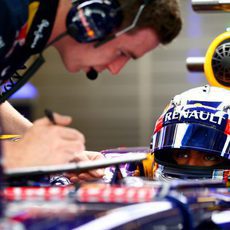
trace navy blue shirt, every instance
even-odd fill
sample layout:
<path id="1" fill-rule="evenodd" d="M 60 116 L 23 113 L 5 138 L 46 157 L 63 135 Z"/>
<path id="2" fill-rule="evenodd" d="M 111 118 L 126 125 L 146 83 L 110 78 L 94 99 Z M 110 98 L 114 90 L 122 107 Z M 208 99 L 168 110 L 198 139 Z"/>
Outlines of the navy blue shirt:
<path id="1" fill-rule="evenodd" d="M 41 53 L 45 48 L 50 37 L 55 20 L 59 0 L 0 0 L 0 86 L 2 86 L 2 90 L 0 94 L 0 104 L 6 100 L 24 84 L 34 74 L 30 71 L 31 74 L 23 75 L 19 75 L 18 70 L 25 67 L 24 65 L 31 55 Z"/>
<path id="2" fill-rule="evenodd" d="M 6 55 L 10 55 L 9 51 L 13 51 L 14 47 L 13 47 L 15 42 L 19 39 L 23 40 L 23 36 L 24 34 L 24 39 L 26 35 L 25 33 L 23 34 L 23 30 L 25 30 L 25 27 L 27 22 L 28 16 L 28 12 L 29 0 L 0 0 L 0 63 L 2 63 L 3 59 L 7 58 Z"/>

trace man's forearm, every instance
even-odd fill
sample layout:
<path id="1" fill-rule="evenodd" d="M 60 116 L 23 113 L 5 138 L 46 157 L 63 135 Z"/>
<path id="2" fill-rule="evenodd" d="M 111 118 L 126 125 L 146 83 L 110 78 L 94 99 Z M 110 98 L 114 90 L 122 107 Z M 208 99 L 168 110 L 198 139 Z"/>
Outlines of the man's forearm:
<path id="1" fill-rule="evenodd" d="M 2 130 L 2 134 L 22 134 L 29 128 L 33 125 L 31 122 L 22 115 L 7 102 L 5 102 L 0 105 L 0 125 Z"/>

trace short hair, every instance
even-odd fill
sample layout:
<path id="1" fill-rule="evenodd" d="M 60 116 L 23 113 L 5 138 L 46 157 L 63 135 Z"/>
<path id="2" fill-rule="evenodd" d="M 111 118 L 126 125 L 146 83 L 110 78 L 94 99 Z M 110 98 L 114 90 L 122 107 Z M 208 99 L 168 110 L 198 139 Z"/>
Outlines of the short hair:
<path id="1" fill-rule="evenodd" d="M 133 31 L 144 28 L 150 28 L 154 30 L 158 35 L 161 43 L 166 44 L 170 42 L 178 35 L 180 31 L 182 26 L 182 22 L 179 4 L 177 0 L 149 0 L 140 17 L 134 30 Z M 132 2 L 130 6 L 124 8 L 123 11 L 124 18 L 122 24 L 122 28 L 126 27 L 131 24 L 140 6 L 145 0 L 137 0 L 135 1 L 131 0 Z M 126 4 L 128 0 L 119 0 L 120 4 Z"/>

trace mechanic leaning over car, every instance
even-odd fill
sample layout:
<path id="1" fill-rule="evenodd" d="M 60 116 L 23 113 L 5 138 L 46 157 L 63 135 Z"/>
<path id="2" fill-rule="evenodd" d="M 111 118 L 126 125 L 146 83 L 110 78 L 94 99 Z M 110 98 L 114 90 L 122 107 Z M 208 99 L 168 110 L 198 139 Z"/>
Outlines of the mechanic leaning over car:
<path id="1" fill-rule="evenodd" d="M 0 85 L 4 85 L 0 98 L 1 134 L 19 134 L 23 137 L 16 142 L 8 141 L 3 141 L 4 167 L 9 168 L 61 164 L 73 161 L 97 159 L 103 157 L 100 153 L 84 154 L 85 146 L 85 139 L 83 134 L 77 130 L 67 127 L 71 122 L 71 117 L 54 114 L 55 125 L 44 117 L 32 123 L 19 114 L 6 100 L 26 82 L 44 61 L 41 53 L 48 47 L 52 45 L 57 49 L 67 70 L 71 72 L 84 71 L 90 79 L 96 78 L 98 73 L 107 69 L 112 74 L 118 74 L 129 60 L 139 58 L 156 47 L 159 43 L 166 44 L 172 41 L 178 34 L 181 28 L 181 18 L 177 0 L 148 0 L 140 1 L 134 0 L 86 1 L 52 0 L 2 0 L 0 6 Z M 33 54 L 39 54 L 37 59 L 27 70 L 22 76 L 17 71 L 25 68 L 24 64 Z M 96 171 L 90 176 L 99 177 L 103 175 Z"/>

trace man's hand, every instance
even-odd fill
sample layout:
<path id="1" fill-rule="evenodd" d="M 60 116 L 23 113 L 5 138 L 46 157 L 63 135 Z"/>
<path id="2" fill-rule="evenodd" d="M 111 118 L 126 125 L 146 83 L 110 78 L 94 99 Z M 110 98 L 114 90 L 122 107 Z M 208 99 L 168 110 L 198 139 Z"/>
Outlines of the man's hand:
<path id="1" fill-rule="evenodd" d="M 86 173 L 74 174 L 76 173 L 68 173 L 64 176 L 67 176 L 72 183 L 88 180 L 94 179 L 98 179 L 103 177 L 104 175 L 104 169 L 95 169 L 97 170 L 92 170 Z M 82 151 L 84 152 L 76 153 L 73 161 L 71 162 L 87 161 L 91 161 L 95 160 L 104 159 L 104 154 L 103 156 L 100 152 L 92 151 Z"/>
<path id="2" fill-rule="evenodd" d="M 64 127 L 71 123 L 71 117 L 65 116 L 60 115 L 55 113 L 54 118 L 57 125 L 54 125 L 45 117 L 35 121 L 33 126 L 26 131 L 23 137 L 19 141 L 15 142 L 3 141 L 4 163 L 5 168 L 13 168 L 35 166 L 63 164 L 67 163 L 75 159 L 76 152 L 80 153 L 85 150 L 85 139 L 82 133 L 72 128 Z"/>

